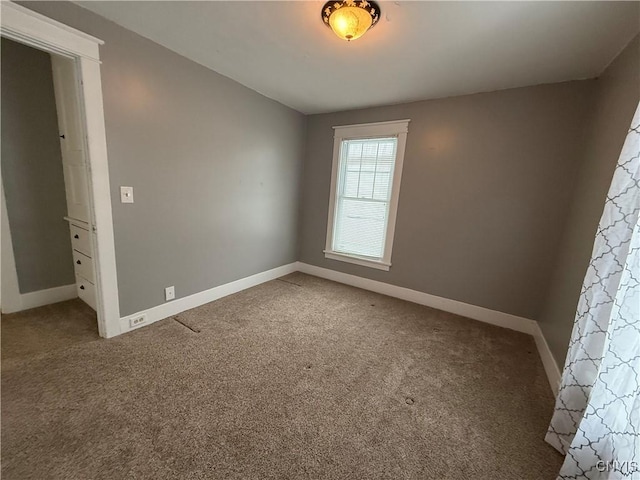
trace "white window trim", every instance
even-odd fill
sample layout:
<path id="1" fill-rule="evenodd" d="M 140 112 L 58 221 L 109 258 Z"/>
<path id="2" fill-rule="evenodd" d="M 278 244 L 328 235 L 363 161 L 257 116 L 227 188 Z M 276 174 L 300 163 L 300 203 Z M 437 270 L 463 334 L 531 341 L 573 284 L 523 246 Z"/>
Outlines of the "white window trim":
<path id="1" fill-rule="evenodd" d="M 331 182 L 326 241 L 324 253 L 326 258 L 387 271 L 390 269 L 396 222 L 398 203 L 409 120 L 404 120 L 342 126 L 334 126 L 334 141 Z M 397 137 L 397 150 L 387 224 L 384 253 L 382 259 L 376 259 L 334 251 L 332 247 L 335 222 L 337 185 L 341 145 L 344 140 L 376 137 Z"/>

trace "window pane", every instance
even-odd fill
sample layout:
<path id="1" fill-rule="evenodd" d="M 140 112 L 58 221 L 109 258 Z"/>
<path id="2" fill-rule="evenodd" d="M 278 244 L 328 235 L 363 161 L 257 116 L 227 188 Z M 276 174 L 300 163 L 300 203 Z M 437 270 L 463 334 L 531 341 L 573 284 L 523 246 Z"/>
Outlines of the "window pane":
<path id="1" fill-rule="evenodd" d="M 391 181 L 392 179 L 391 172 L 377 172 L 373 194 L 373 198 L 379 200 L 389 200 L 391 191 Z"/>
<path id="2" fill-rule="evenodd" d="M 357 197 L 358 193 L 358 188 L 360 172 L 359 169 L 351 169 L 350 170 L 348 166 L 344 178 L 343 195 L 349 197 Z"/>
<path id="3" fill-rule="evenodd" d="M 373 187 L 375 179 L 375 170 L 371 169 L 363 169 L 360 173 L 360 183 L 358 191 L 358 198 L 373 199 Z"/>
<path id="4" fill-rule="evenodd" d="M 338 201 L 338 214 L 334 239 L 334 247 L 335 251 L 380 258 L 383 256 L 387 209 L 387 203 L 356 200 L 343 198 Z"/>

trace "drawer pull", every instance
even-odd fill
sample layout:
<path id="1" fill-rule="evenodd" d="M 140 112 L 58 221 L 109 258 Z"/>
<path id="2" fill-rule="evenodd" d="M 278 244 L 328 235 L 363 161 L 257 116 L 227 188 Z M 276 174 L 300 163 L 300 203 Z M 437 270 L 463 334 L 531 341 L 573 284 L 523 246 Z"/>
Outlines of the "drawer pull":
<path id="1" fill-rule="evenodd" d="M 81 285 L 80 288 L 82 290 L 86 289 L 85 288 L 84 285 Z"/>
<path id="2" fill-rule="evenodd" d="M 75 239 L 79 239 L 79 235 L 77 234 L 75 234 L 74 237 Z"/>
<path id="3" fill-rule="evenodd" d="M 81 261 L 79 260 L 78 260 L 75 262 L 79 265 L 81 265 Z"/>

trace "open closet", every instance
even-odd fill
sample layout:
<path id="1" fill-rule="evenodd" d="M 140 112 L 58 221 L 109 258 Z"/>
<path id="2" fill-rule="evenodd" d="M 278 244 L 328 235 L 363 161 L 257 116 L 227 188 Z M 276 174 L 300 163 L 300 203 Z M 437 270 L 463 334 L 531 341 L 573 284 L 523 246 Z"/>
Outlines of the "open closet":
<path id="1" fill-rule="evenodd" d="M 2 186 L 2 313 L 11 313 L 60 302 L 78 297 L 95 311 L 96 307 L 96 292 L 91 217 L 91 200 L 85 137 L 79 97 L 78 77 L 74 60 L 60 55 L 52 54 L 3 38 L 2 43 L 3 76 L 2 95 Z"/>

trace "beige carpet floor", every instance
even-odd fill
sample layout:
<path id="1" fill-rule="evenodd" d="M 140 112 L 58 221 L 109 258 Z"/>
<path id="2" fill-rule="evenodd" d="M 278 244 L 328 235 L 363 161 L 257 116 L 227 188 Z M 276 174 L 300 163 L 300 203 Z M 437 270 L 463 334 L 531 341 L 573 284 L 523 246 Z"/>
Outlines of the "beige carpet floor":
<path id="1" fill-rule="evenodd" d="M 79 299 L 67 301 L 15 313 L 2 315 L 1 335 L 1 357 L 3 361 L 10 358 L 21 357 L 37 354 L 68 347 L 75 344 L 98 340 L 97 319 L 96 313 L 89 306 Z"/>
<path id="2" fill-rule="evenodd" d="M 2 317 L 2 479 L 343 479 L 553 479 L 563 460 L 543 439 L 554 402 L 531 336 L 298 273 L 261 285 L 110 340 L 95 340 L 95 332 L 79 341 L 76 332 L 69 333 L 69 342 L 34 348 L 22 336 L 44 320 L 24 318 L 22 323 Z M 48 328 L 71 321 L 51 308 Z M 86 321 L 78 320 L 80 330 Z"/>

